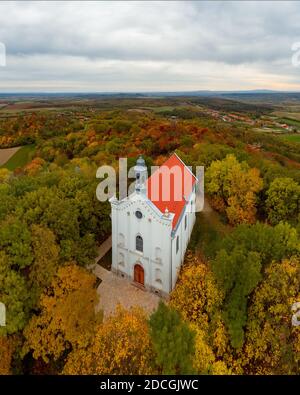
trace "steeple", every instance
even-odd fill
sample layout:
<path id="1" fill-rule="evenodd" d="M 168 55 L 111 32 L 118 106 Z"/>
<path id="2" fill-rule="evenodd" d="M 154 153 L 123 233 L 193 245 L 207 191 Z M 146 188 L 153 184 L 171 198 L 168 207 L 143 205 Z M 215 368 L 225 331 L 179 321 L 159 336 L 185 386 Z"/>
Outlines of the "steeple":
<path id="1" fill-rule="evenodd" d="M 134 168 L 136 180 L 135 189 L 137 193 L 141 193 L 146 194 L 146 182 L 148 174 L 147 173 L 147 168 L 145 164 L 145 162 L 142 156 L 140 154 L 140 156 L 137 160 L 136 165 Z"/>

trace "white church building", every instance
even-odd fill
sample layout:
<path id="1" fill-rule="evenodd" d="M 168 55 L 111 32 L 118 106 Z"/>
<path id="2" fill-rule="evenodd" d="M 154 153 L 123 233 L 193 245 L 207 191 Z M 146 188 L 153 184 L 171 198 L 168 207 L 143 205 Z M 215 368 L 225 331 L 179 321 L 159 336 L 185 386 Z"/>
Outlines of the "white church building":
<path id="1" fill-rule="evenodd" d="M 156 293 L 162 296 L 167 296 L 174 288 L 195 221 L 195 201 L 197 180 L 191 171 L 175 153 L 148 178 L 145 162 L 141 156 L 138 160 L 134 169 L 136 178 L 135 191 L 126 198 L 119 200 L 115 197 L 110 199 L 111 207 L 112 233 L 112 271 L 118 275 L 126 278 L 138 286 Z"/>

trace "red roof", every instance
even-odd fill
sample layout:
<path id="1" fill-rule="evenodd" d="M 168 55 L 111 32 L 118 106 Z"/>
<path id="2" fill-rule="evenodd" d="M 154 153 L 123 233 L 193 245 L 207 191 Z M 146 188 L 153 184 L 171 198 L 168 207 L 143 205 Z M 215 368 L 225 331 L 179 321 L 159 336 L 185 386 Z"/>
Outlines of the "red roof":
<path id="1" fill-rule="evenodd" d="M 176 154 L 172 154 L 172 156 L 157 170 L 151 175 L 147 181 L 147 196 L 158 209 L 163 213 L 167 210 L 175 215 L 173 219 L 172 226 L 173 230 L 175 228 L 180 218 L 181 214 L 184 209 L 186 202 L 189 198 L 197 179 L 190 170 Z"/>

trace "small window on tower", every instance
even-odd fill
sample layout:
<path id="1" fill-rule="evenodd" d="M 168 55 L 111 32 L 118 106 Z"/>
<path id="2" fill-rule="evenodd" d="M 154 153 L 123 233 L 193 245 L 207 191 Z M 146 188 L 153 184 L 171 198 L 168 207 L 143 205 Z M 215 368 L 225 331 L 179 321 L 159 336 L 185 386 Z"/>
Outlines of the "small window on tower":
<path id="1" fill-rule="evenodd" d="M 176 241 L 176 253 L 178 253 L 179 249 L 179 236 L 177 236 Z"/>

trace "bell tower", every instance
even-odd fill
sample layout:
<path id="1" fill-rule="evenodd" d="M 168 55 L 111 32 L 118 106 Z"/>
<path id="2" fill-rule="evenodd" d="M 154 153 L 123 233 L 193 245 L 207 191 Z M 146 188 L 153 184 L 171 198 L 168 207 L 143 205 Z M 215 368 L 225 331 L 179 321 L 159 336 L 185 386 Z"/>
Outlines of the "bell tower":
<path id="1" fill-rule="evenodd" d="M 147 194 L 146 193 L 146 182 L 148 174 L 147 173 L 147 168 L 145 164 L 145 162 L 142 156 L 140 156 L 137 160 L 136 165 L 134 168 L 136 181 L 135 185 L 135 189 L 137 193 Z"/>

